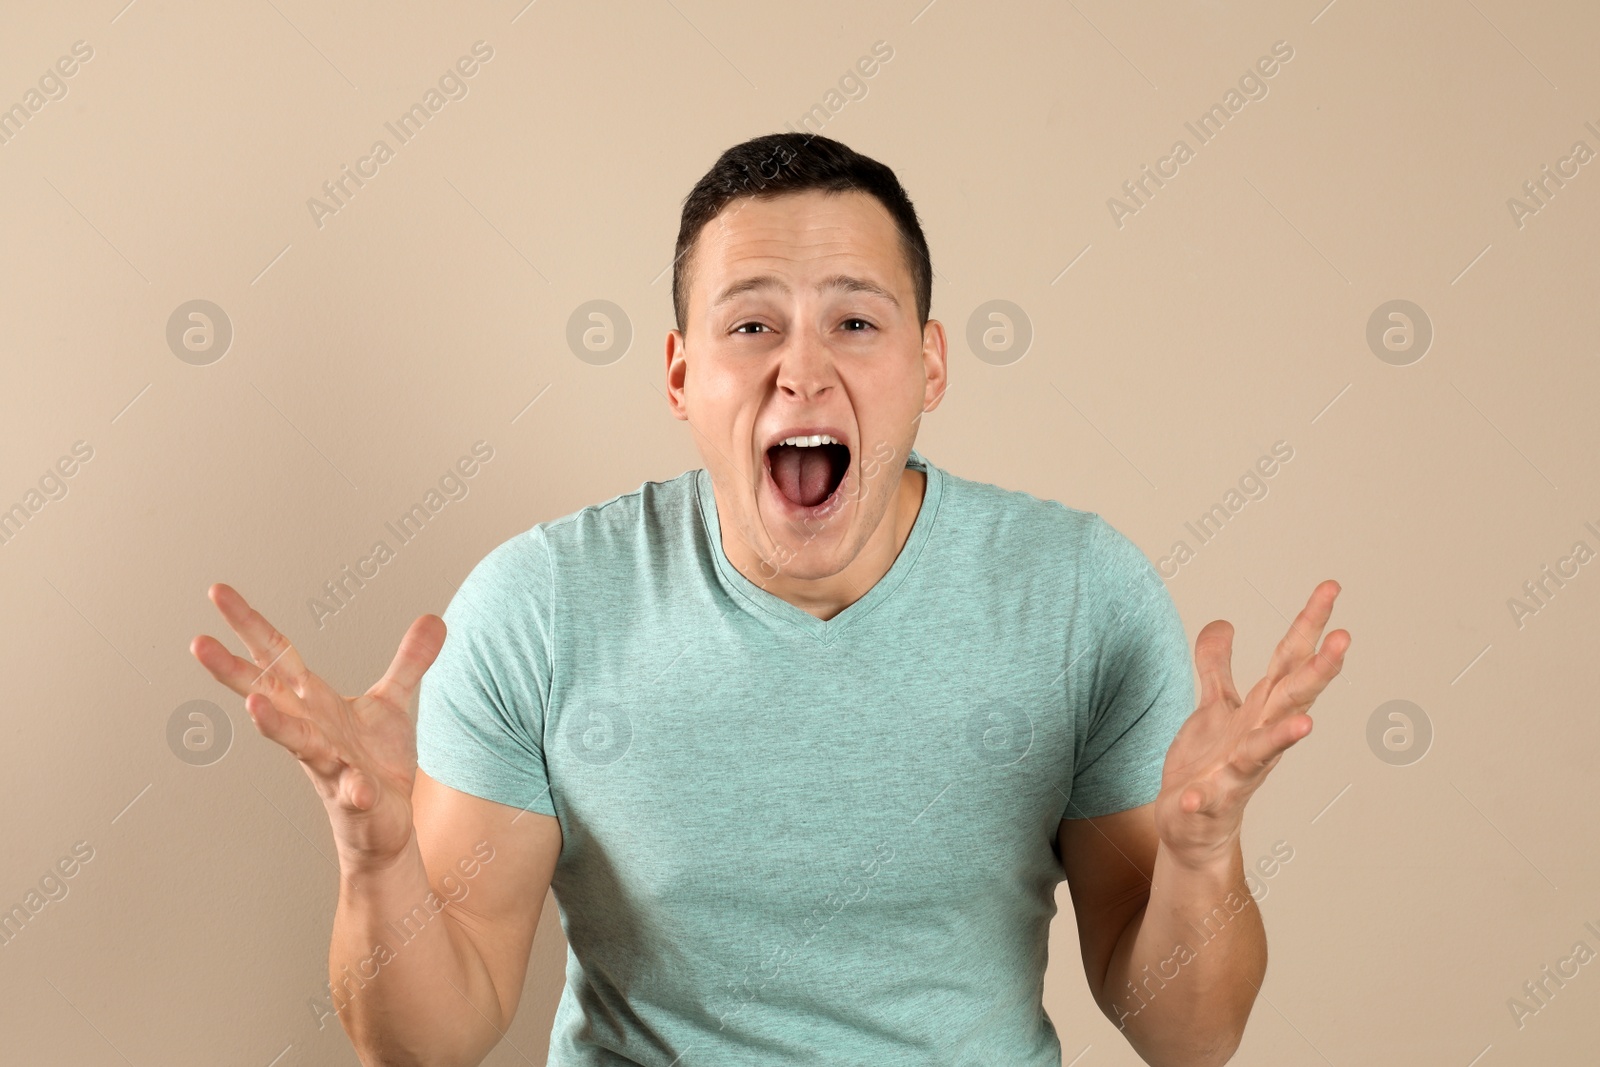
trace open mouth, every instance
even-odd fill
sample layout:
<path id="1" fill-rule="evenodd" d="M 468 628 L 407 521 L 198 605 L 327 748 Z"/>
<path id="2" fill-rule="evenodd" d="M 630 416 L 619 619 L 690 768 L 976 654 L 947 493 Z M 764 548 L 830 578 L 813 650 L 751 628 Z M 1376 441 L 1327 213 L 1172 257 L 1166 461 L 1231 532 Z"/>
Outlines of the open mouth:
<path id="1" fill-rule="evenodd" d="M 836 497 L 850 466 L 850 449 L 827 435 L 814 435 L 809 437 L 790 438 L 769 448 L 766 454 L 768 475 L 778 496 L 796 510 L 809 513 L 827 509 L 837 503 Z"/>

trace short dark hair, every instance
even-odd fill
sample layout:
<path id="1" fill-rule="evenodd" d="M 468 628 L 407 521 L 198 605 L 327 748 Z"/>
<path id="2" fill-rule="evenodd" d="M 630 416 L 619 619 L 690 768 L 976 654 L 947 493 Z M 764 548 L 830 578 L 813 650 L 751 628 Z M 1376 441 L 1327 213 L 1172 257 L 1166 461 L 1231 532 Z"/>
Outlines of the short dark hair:
<path id="1" fill-rule="evenodd" d="M 914 207 L 891 168 L 833 139 L 810 133 L 784 132 L 757 137 L 725 150 L 684 199 L 673 270 L 673 302 L 677 329 L 686 332 L 692 252 L 702 228 L 730 202 L 747 195 L 761 200 L 818 188 L 830 193 L 857 190 L 877 198 L 895 223 L 912 277 L 919 327 L 927 323 L 931 303 L 932 269 L 927 243 Z"/>

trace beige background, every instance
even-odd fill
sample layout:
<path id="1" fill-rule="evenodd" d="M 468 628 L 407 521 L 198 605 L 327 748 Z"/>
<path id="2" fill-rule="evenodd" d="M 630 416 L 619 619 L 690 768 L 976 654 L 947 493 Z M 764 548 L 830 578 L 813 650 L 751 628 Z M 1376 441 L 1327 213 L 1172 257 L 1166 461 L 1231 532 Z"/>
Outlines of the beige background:
<path id="1" fill-rule="evenodd" d="M 0 508 L 17 504 L 80 439 L 94 454 L 0 551 L 4 748 L 1 906 L 16 904 L 81 840 L 94 856 L 0 953 L 0 1062 L 36 1064 L 355 1064 L 343 1032 L 315 1025 L 337 882 L 327 821 L 304 776 L 187 653 L 194 633 L 229 636 L 203 591 L 228 580 L 290 634 L 313 667 L 349 693 L 376 679 L 412 617 L 444 609 L 456 584 L 488 549 L 528 526 L 700 464 L 691 439 L 660 396 L 672 250 L 682 196 L 725 146 L 798 120 L 881 40 L 894 55 L 821 129 L 895 168 L 924 218 L 937 273 L 933 311 L 952 333 L 951 389 L 917 446 L 952 472 L 1100 511 L 1157 559 L 1278 440 L 1295 456 L 1169 583 L 1191 636 L 1216 616 L 1237 626 L 1236 670 L 1245 687 L 1318 579 L 1343 582 L 1334 622 L 1355 635 L 1345 672 L 1318 704 L 1316 731 L 1288 756 L 1248 809 L 1246 862 L 1285 841 L 1295 856 L 1264 885 L 1272 962 L 1237 1064 L 1579 1065 L 1600 1055 L 1600 962 L 1590 963 L 1519 1029 L 1506 1002 L 1600 927 L 1595 691 L 1600 564 L 1590 563 L 1519 627 L 1507 601 L 1582 540 L 1600 550 L 1596 424 L 1600 163 L 1591 163 L 1519 228 L 1506 201 L 1600 126 L 1599 13 L 1585 2 L 1175 3 L 1144 14 L 1118 3 L 818 3 L 770 8 L 695 0 L 424 5 L 112 1 L 5 7 L 0 106 L 15 104 L 80 39 L 94 55 L 0 150 L 4 388 L 0 395 Z M 481 438 L 495 457 L 347 607 L 318 626 L 306 604 Z M 1064 885 L 1045 999 L 1069 1061 L 1085 1067 L 1138 1062 L 1087 995 Z M 1157 158 L 1277 40 L 1295 57 L 1136 214 L 1115 225 L 1106 200 Z M 494 58 L 336 214 L 315 224 L 307 204 L 480 39 Z M 561 979 L 561 931 L 548 901 L 520 1016 L 489 1064 L 541 1064 Z M 1367 347 L 1367 318 L 1392 298 L 1420 304 L 1435 332 L 1421 361 L 1391 366 Z M 1368 718 L 1390 699 L 1415 701 L 1435 731 L 1426 759 L 1395 767 L 1368 748 Z M 195 367 L 168 349 L 167 318 L 192 298 L 219 304 L 235 331 L 224 358 Z M 567 347 L 567 317 L 593 298 L 621 305 L 635 334 L 623 358 L 592 366 Z M 1035 332 L 1027 354 L 1002 366 L 979 359 L 966 342 L 968 318 L 991 298 L 1018 304 Z M 225 707 L 235 735 L 220 760 L 191 766 L 168 747 L 168 720 L 191 699 Z"/>

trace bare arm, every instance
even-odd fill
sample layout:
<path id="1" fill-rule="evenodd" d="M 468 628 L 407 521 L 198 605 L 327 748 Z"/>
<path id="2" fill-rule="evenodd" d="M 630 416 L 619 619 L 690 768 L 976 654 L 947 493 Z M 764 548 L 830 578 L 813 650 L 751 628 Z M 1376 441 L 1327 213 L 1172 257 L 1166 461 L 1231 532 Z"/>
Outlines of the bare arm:
<path id="1" fill-rule="evenodd" d="M 325 804 L 340 859 L 340 891 L 328 963 L 333 1004 L 366 1067 L 474 1067 L 502 1037 L 516 1010 L 531 944 L 562 843 L 557 819 L 471 796 L 436 782 L 416 767 L 415 727 L 408 713 L 411 696 L 444 642 L 444 623 L 428 614 L 411 624 L 386 675 L 360 697 L 342 698 L 304 665 L 293 646 L 230 587 L 212 585 L 211 598 L 251 653 L 252 664 L 207 635 L 195 638 L 190 650 L 213 677 L 243 696 L 257 730 L 295 755 Z"/>
<path id="2" fill-rule="evenodd" d="M 562 841 L 557 819 L 475 797 L 440 784 L 419 770 L 413 795 L 417 831 L 411 844 L 387 867 L 365 869 L 344 864 L 328 962 L 334 1005 L 362 1060 L 371 1067 L 420 1064 L 468 1067 L 480 1063 L 509 1029 L 519 1002 L 531 946 Z"/>
<path id="3" fill-rule="evenodd" d="M 1073 900 L 1085 972 L 1097 1003 L 1144 1061 L 1154 1067 L 1212 1067 L 1228 1062 L 1238 1046 L 1266 968 L 1266 936 L 1257 907 L 1247 887 L 1237 845 L 1233 857 L 1215 869 L 1190 869 L 1175 861 L 1159 844 L 1151 803 L 1100 818 L 1064 820 L 1058 838 Z"/>
<path id="4" fill-rule="evenodd" d="M 1077 914 L 1086 973 L 1098 1002 L 1144 1060 L 1155 1067 L 1216 1067 L 1229 1061 L 1237 1048 L 1266 969 L 1267 949 L 1260 914 L 1245 883 L 1240 844 L 1244 806 L 1287 750 L 1311 731 L 1310 706 L 1342 666 L 1351 635 L 1342 629 L 1321 637 L 1340 589 L 1336 581 L 1321 582 L 1272 654 L 1265 676 L 1241 699 L 1231 674 L 1232 626 L 1222 619 L 1211 622 L 1197 636 L 1195 659 L 1201 681 L 1199 705 L 1178 731 L 1164 759 L 1161 788 L 1153 803 L 1107 816 L 1062 821 L 1057 838 Z"/>

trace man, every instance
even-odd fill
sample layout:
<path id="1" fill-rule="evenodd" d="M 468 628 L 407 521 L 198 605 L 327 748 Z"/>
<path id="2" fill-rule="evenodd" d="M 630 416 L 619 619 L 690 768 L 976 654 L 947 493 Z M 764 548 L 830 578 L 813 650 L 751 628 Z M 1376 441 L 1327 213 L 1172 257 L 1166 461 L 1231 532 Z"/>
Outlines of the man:
<path id="1" fill-rule="evenodd" d="M 918 423 L 946 391 L 946 331 L 928 316 L 932 268 L 916 213 L 890 169 L 828 138 L 780 133 L 729 148 L 685 200 L 665 361 L 668 405 L 692 430 L 706 466 L 545 523 L 500 544 L 470 573 L 444 614 L 415 620 L 384 677 L 360 698 L 342 699 L 306 668 L 289 642 L 225 584 L 209 594 L 250 651 L 253 665 L 203 636 L 191 648 L 212 675 L 241 694 L 260 733 L 294 752 L 325 800 L 343 870 L 329 966 L 340 1018 L 367 1064 L 477 1064 L 512 1023 L 546 889 L 553 887 L 570 950 L 551 1040 L 550 1064 L 1060 1064 L 1062 1048 L 1040 999 L 1055 886 L 1069 881 L 1087 980 L 1099 1005 L 1148 1064 L 1221 1065 L 1234 1053 L 1265 969 L 1265 933 L 1245 883 L 1239 839 L 1244 804 L 1285 751 L 1312 728 L 1306 709 L 1341 667 L 1350 634 L 1335 630 L 1316 650 L 1339 586 L 1321 582 L 1244 700 L 1231 683 L 1231 626 L 1213 621 L 1197 638 L 1198 708 L 1181 620 L 1149 560 L 1099 515 L 949 474 L 914 451 Z M 421 684 L 415 734 L 405 709 Z"/>

